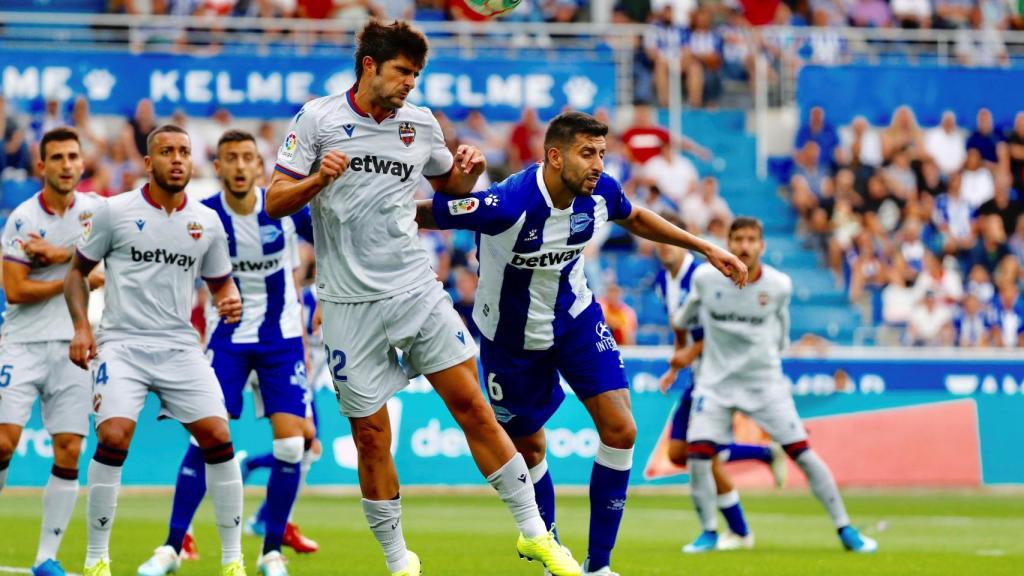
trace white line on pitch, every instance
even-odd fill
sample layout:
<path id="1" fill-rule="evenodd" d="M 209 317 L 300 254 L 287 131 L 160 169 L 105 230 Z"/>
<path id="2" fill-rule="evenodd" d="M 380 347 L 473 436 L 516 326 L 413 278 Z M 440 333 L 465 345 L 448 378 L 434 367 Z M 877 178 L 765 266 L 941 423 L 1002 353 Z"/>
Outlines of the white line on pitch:
<path id="1" fill-rule="evenodd" d="M 0 573 L 17 574 L 30 574 L 32 573 L 31 569 L 27 568 L 23 568 L 7 566 L 0 566 Z M 73 573 L 67 573 L 67 576 L 80 576 L 80 575 Z"/>

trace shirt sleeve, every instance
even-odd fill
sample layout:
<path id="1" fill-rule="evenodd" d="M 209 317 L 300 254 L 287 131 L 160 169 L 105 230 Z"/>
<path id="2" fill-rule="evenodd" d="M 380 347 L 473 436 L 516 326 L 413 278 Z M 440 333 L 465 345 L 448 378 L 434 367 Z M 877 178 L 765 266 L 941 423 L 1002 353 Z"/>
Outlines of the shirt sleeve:
<path id="1" fill-rule="evenodd" d="M 680 330 L 690 330 L 692 333 L 699 328 L 699 313 L 701 301 L 700 288 L 700 282 L 695 277 L 691 289 L 684 302 L 676 311 L 671 320 L 673 327 Z M 703 330 L 700 335 L 703 340 Z M 697 341 L 696 336 L 693 340 Z"/>
<path id="2" fill-rule="evenodd" d="M 309 111 L 307 105 L 302 108 L 291 122 L 285 137 L 278 151 L 275 170 L 295 179 L 305 178 L 311 171 L 312 166 L 320 158 L 319 127 L 318 120 L 315 114 Z"/>
<path id="3" fill-rule="evenodd" d="M 790 341 L 790 305 L 792 293 L 792 286 L 791 281 L 787 281 L 781 295 L 782 296 L 778 311 L 778 315 L 781 333 L 780 338 L 780 352 L 785 350 L 789 347 Z"/>
<path id="4" fill-rule="evenodd" d="M 296 233 L 299 237 L 312 245 L 314 242 L 312 221 L 310 207 L 304 206 L 301 210 L 290 216 L 294 224 Z"/>
<path id="5" fill-rule="evenodd" d="M 435 221 L 441 229 L 465 229 L 489 235 L 498 234 L 508 229 L 516 220 L 518 215 L 511 199 L 504 193 L 506 187 L 502 184 L 494 184 L 486 190 L 475 192 L 467 196 L 453 196 L 438 192 L 434 195 L 432 208 Z"/>
<path id="6" fill-rule="evenodd" d="M 613 221 L 627 219 L 632 213 L 633 208 L 631 203 L 624 193 L 620 184 L 613 178 L 605 174 L 602 177 L 602 181 L 608 181 L 602 194 L 606 201 L 608 209 L 608 219 Z"/>
<path id="7" fill-rule="evenodd" d="M 211 223 L 212 240 L 203 257 L 200 271 L 203 279 L 207 281 L 221 281 L 229 277 L 232 271 L 232 264 L 230 258 L 226 233 L 219 218 L 212 218 Z"/>
<path id="8" fill-rule="evenodd" d="M 113 224 L 111 220 L 110 207 L 109 202 L 102 202 L 96 209 L 90 221 L 84 228 L 77 247 L 77 251 L 80 257 L 93 262 L 98 262 L 104 259 L 111 249 L 113 238 Z"/>
<path id="9" fill-rule="evenodd" d="M 432 127 L 430 156 L 423 170 L 424 177 L 429 178 L 436 178 L 446 176 L 452 169 L 454 165 L 454 159 L 446 144 L 443 132 L 436 118 L 431 117 Z"/>
<path id="10" fill-rule="evenodd" d="M 31 259 L 24 253 L 24 241 L 16 223 L 22 220 L 13 213 L 6 223 L 3 230 L 2 237 L 3 260 L 9 261 L 31 267 L 32 266 Z"/>

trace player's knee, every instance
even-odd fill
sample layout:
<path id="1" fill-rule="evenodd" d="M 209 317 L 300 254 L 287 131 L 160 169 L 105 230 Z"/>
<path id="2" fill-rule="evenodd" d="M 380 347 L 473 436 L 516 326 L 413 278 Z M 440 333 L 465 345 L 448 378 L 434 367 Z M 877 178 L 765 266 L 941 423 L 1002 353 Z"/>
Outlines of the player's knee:
<path id="1" fill-rule="evenodd" d="M 54 460 L 60 466 L 67 468 L 77 468 L 77 463 L 80 457 L 82 441 L 81 437 L 70 435 L 58 435 L 53 438 Z"/>
<path id="2" fill-rule="evenodd" d="M 273 440 L 272 452 L 275 459 L 279 461 L 291 464 L 297 464 L 301 462 L 303 456 L 305 441 L 301 435 L 293 437 L 277 439 Z"/>
<path id="3" fill-rule="evenodd" d="M 784 445 L 783 448 L 786 453 L 791 459 L 795 461 L 804 453 L 809 450 L 809 444 L 807 440 Z"/>
<path id="4" fill-rule="evenodd" d="M 604 426 L 599 432 L 602 442 L 610 447 L 623 449 L 632 448 L 635 443 L 637 432 L 637 428 L 635 422 L 631 416 L 619 420 L 609 425 Z"/>
<path id="5" fill-rule="evenodd" d="M 675 441 L 670 443 L 668 453 L 669 459 L 675 466 L 684 467 L 687 465 L 688 453 L 688 445 L 684 442 Z"/>
<path id="6" fill-rule="evenodd" d="M 131 441 L 133 431 L 127 426 L 114 425 L 104 426 L 102 430 L 98 432 L 98 437 L 101 445 L 121 451 L 127 452 Z"/>
<path id="7" fill-rule="evenodd" d="M 452 414 L 463 430 L 477 430 L 492 425 L 498 427 L 493 410 L 488 402 L 484 399 L 482 395 L 477 395 L 450 403 L 449 407 Z"/>
<path id="8" fill-rule="evenodd" d="M 14 452 L 17 447 L 16 439 L 12 438 L 5 434 L 0 434 L 0 464 L 8 462 L 12 459 Z"/>
<path id="9" fill-rule="evenodd" d="M 699 441 L 690 442 L 688 446 L 688 459 L 701 460 L 711 460 L 715 457 L 716 451 L 716 445 L 713 441 L 697 440 Z"/>
<path id="10" fill-rule="evenodd" d="M 229 429 L 225 421 L 222 426 L 209 426 L 199 430 L 195 430 L 193 434 L 201 448 L 219 446 L 226 444 L 231 444 L 232 441 Z"/>

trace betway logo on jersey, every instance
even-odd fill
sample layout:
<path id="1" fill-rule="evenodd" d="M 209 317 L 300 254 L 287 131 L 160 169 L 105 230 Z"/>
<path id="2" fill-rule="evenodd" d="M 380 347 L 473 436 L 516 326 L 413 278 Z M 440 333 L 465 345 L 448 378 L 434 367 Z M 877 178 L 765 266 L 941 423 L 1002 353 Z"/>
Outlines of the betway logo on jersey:
<path id="1" fill-rule="evenodd" d="M 388 160 L 379 158 L 375 155 L 367 155 L 362 157 L 355 157 L 350 160 L 349 169 L 358 172 L 375 173 L 396 176 L 400 177 L 400 182 L 407 182 L 415 166 L 394 160 Z"/>
<path id="2" fill-rule="evenodd" d="M 578 257 L 583 250 L 583 247 L 559 252 L 549 252 L 536 256 L 525 257 L 519 254 L 514 255 L 511 262 L 513 266 L 529 268 L 545 268 L 558 266 L 571 261 Z"/>
<path id="3" fill-rule="evenodd" d="M 164 264 L 178 266 L 186 270 L 190 270 L 196 262 L 196 257 L 171 252 L 164 249 L 141 251 L 132 246 L 131 249 L 131 258 L 133 262 L 142 262 Z"/>
<path id="4" fill-rule="evenodd" d="M 241 260 L 233 263 L 233 272 L 240 273 L 250 272 L 273 271 L 279 267 L 281 258 L 273 258 L 271 259 L 261 260 L 257 261 Z"/>

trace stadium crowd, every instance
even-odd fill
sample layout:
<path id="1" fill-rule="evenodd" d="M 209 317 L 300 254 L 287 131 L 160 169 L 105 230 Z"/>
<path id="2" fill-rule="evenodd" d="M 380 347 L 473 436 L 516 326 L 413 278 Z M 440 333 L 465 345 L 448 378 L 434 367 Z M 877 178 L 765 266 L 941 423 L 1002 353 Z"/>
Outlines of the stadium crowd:
<path id="1" fill-rule="evenodd" d="M 997 126 L 989 109 L 979 109 L 974 119 L 958 119 L 951 110 L 944 113 L 938 126 L 920 127 L 910 107 L 896 109 L 888 126 L 872 127 L 864 117 L 855 118 L 850 126 L 837 129 L 828 120 L 824 109 L 812 108 L 796 137 L 789 197 L 800 218 L 798 230 L 807 242 L 817 247 L 852 302 L 862 306 L 874 324 L 888 328 L 908 345 L 1024 346 L 1024 299 L 1020 294 L 1024 271 L 1024 112 L 1018 113 L 1010 126 Z"/>

